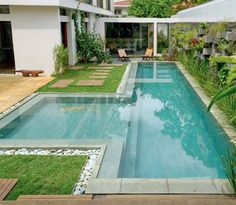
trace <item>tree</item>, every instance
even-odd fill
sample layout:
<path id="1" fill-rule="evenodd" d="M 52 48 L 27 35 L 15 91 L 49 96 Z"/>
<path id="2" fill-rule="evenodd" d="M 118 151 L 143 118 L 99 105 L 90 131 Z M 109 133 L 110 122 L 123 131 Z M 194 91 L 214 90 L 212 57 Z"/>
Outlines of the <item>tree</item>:
<path id="1" fill-rule="evenodd" d="M 152 17 L 161 18 L 170 17 L 172 14 L 172 5 L 177 1 L 175 0 L 133 0 L 130 7 L 128 13 L 130 14 L 128 15 L 139 17 Z"/>

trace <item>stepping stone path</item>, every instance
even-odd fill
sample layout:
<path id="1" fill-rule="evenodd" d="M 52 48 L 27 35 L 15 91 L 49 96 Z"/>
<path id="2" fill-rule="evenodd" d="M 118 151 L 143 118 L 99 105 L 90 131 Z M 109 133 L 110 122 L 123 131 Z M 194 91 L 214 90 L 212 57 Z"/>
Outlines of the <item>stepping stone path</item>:
<path id="1" fill-rule="evenodd" d="M 108 74 L 110 73 L 96 73 L 98 72 L 91 74 L 93 75 L 106 76 L 110 75 Z"/>
<path id="2" fill-rule="evenodd" d="M 89 69 L 95 69 L 106 70 L 110 70 L 114 68 L 112 67 L 89 67 Z"/>
<path id="3" fill-rule="evenodd" d="M 97 76 L 93 75 L 95 76 L 89 76 L 90 79 L 106 79 L 108 77 L 106 76 Z"/>
<path id="4" fill-rule="evenodd" d="M 112 71 L 110 70 L 96 70 L 96 72 L 105 73 L 110 73 Z"/>
<path id="5" fill-rule="evenodd" d="M 66 87 L 74 81 L 72 80 L 60 80 L 58 81 L 49 87 L 54 88 L 65 88 Z"/>
<path id="6" fill-rule="evenodd" d="M 104 84 L 104 80 L 80 80 L 77 84 L 77 86 L 102 86 Z"/>
<path id="7" fill-rule="evenodd" d="M 68 69 L 73 70 L 80 70 L 86 67 L 82 66 L 72 66 Z"/>

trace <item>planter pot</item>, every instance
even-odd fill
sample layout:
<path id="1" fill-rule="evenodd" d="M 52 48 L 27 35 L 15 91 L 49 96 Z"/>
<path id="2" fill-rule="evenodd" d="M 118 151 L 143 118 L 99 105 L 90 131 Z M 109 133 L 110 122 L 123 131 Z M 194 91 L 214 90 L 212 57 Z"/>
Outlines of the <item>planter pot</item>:
<path id="1" fill-rule="evenodd" d="M 208 56 L 212 54 L 212 48 L 204 48 L 203 50 L 203 54 L 204 56 Z"/>
<path id="2" fill-rule="evenodd" d="M 214 38 L 208 35 L 207 34 L 204 38 L 205 42 L 208 43 L 215 43 L 215 42 Z"/>
<path id="3" fill-rule="evenodd" d="M 198 33 L 200 35 L 205 35 L 206 34 L 206 30 L 202 28 L 199 28 Z"/>
<path id="4" fill-rule="evenodd" d="M 226 37 L 226 32 L 217 32 L 216 37 L 218 39 L 225 39 Z"/>
<path id="5" fill-rule="evenodd" d="M 236 32 L 226 32 L 226 40 L 229 41 L 236 41 Z"/>

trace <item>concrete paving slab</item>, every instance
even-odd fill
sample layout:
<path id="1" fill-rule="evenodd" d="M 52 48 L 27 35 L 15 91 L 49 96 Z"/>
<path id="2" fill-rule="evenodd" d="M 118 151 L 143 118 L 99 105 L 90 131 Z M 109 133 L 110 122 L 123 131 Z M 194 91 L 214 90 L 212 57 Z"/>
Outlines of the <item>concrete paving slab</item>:
<path id="1" fill-rule="evenodd" d="M 109 76 L 101 76 L 91 75 L 93 76 L 89 76 L 89 79 L 105 79 Z"/>
<path id="2" fill-rule="evenodd" d="M 120 193 L 134 194 L 137 193 L 135 194 L 143 193 L 141 194 L 162 193 L 168 193 L 167 179 L 122 179 L 122 181 Z"/>
<path id="3" fill-rule="evenodd" d="M 86 68 L 83 66 L 72 66 L 68 68 L 71 70 L 80 70 Z"/>
<path id="4" fill-rule="evenodd" d="M 96 72 L 103 73 L 109 73 L 113 70 L 96 70 Z"/>
<path id="5" fill-rule="evenodd" d="M 58 81 L 49 87 L 54 88 L 65 88 L 66 87 L 74 81 L 72 80 L 58 80 Z"/>
<path id="6" fill-rule="evenodd" d="M 77 86 L 102 86 L 104 84 L 104 80 L 80 80 L 77 84 Z"/>
<path id="7" fill-rule="evenodd" d="M 101 73 L 97 72 L 99 73 L 96 72 L 91 74 L 96 76 L 100 75 L 101 76 L 108 76 L 110 74 L 108 73 Z"/>
<path id="8" fill-rule="evenodd" d="M 201 194 L 212 193 L 216 193 L 217 191 L 214 184 L 212 179 L 167 179 L 169 191 L 169 193 L 187 193 L 185 194 L 192 193 Z"/>
<path id="9" fill-rule="evenodd" d="M 119 194 L 120 192 L 121 183 L 121 179 L 98 179 L 92 178 L 89 182 L 88 186 L 86 190 L 86 194 L 92 193 L 93 194 Z"/>
<path id="10" fill-rule="evenodd" d="M 231 193 L 233 194 L 234 192 L 228 180 L 226 179 L 213 179 L 213 182 L 215 186 L 216 190 L 218 193 L 227 194 Z"/>
<path id="11" fill-rule="evenodd" d="M 87 69 L 93 69 L 106 70 L 111 70 L 115 67 L 90 67 Z"/>

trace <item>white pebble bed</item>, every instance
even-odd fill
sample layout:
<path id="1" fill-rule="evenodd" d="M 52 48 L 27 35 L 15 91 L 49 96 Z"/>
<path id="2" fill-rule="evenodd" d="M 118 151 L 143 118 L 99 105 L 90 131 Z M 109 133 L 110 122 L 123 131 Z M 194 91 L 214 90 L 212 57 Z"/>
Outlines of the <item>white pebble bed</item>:
<path id="1" fill-rule="evenodd" d="M 89 179 L 91 178 L 92 174 L 97 158 L 99 157 L 100 151 L 99 149 L 89 150 L 69 149 L 29 149 L 24 148 L 20 149 L 0 149 L 0 155 L 44 155 L 65 156 L 88 156 L 88 159 L 84 167 L 81 172 L 81 175 L 79 176 L 72 193 L 74 194 L 72 195 L 77 195 L 84 194 L 86 190 L 88 183 Z"/>

